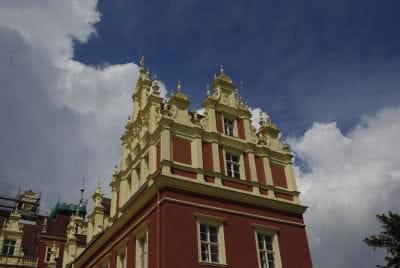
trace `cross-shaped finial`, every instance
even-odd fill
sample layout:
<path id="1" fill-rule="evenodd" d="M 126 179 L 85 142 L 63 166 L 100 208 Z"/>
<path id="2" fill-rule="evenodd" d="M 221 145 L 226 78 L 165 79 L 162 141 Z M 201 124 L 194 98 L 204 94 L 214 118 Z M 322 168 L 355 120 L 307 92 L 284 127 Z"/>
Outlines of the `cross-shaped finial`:
<path id="1" fill-rule="evenodd" d="M 144 68 L 145 64 L 145 59 L 143 55 L 142 55 L 139 62 L 139 66 L 142 68 Z"/>

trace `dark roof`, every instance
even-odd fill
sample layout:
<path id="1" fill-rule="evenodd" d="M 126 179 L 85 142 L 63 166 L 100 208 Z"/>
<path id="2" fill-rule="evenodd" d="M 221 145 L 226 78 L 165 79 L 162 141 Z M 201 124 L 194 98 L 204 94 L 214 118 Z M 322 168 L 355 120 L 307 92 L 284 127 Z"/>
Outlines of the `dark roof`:
<path id="1" fill-rule="evenodd" d="M 70 219 L 71 215 L 65 214 L 58 214 L 55 220 L 53 221 L 48 221 L 48 225 L 47 232 L 49 234 L 61 235 L 65 236 Z"/>
<path id="2" fill-rule="evenodd" d="M 24 254 L 25 257 L 34 258 L 36 257 L 36 243 L 39 233 L 41 232 L 45 216 L 39 215 L 36 219 L 35 224 L 23 224 L 23 231 L 22 246 Z"/>

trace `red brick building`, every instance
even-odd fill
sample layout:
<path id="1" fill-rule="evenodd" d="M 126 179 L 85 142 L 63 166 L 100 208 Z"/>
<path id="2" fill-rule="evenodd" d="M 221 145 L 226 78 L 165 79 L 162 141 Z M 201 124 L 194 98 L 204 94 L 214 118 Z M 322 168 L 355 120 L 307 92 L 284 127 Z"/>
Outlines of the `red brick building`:
<path id="1" fill-rule="evenodd" d="M 172 97 L 168 101 L 160 97 L 159 85 L 144 68 L 142 60 L 139 78 L 133 96 L 133 115 L 128 119 L 122 139 L 122 159 L 111 180 L 112 193 L 110 217 L 104 216 L 104 208 L 101 204 L 103 196 L 99 187 L 93 196 L 94 204 L 89 216 L 87 246 L 80 254 L 65 261 L 69 266 L 80 267 L 177 268 L 218 267 L 241 268 L 247 267 L 262 268 L 308 268 L 312 267 L 303 215 L 306 209 L 300 202 L 293 172 L 293 157 L 287 145 L 280 139 L 279 130 L 265 113 L 261 113 L 258 129 L 252 126 L 250 109 L 241 99 L 234 83 L 222 70 L 214 79 L 212 87 L 203 103 L 204 114 L 188 111 L 190 103 L 179 82 Z"/>

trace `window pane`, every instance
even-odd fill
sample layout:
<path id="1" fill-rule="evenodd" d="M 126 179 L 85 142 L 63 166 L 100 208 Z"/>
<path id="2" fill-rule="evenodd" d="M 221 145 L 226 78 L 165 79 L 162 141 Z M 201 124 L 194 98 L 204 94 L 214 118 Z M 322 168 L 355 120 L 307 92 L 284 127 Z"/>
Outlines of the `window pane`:
<path id="1" fill-rule="evenodd" d="M 236 163 L 240 162 L 239 161 L 237 156 L 232 155 L 232 161 Z"/>
<path id="2" fill-rule="evenodd" d="M 201 233 L 200 236 L 201 241 L 208 241 L 207 237 L 207 233 Z"/>
<path id="3" fill-rule="evenodd" d="M 207 226 L 203 224 L 201 224 L 200 227 L 200 232 L 206 233 L 207 231 Z"/>
<path id="4" fill-rule="evenodd" d="M 13 246 L 9 248 L 8 256 L 9 254 L 10 256 L 14 255 L 14 247 Z"/>
<path id="5" fill-rule="evenodd" d="M 218 263 L 219 262 L 219 258 L 218 254 L 211 254 L 211 261 L 214 262 Z"/>
<path id="6" fill-rule="evenodd" d="M 262 268 L 267 267 L 266 262 L 266 256 L 264 255 L 265 254 L 260 252 L 260 263 Z"/>
<path id="7" fill-rule="evenodd" d="M 217 243 L 218 243 L 218 235 L 216 234 L 210 234 L 210 242 Z"/>
<path id="8" fill-rule="evenodd" d="M 218 227 L 214 226 L 210 226 L 209 228 L 210 232 L 210 234 L 215 235 L 219 234 L 218 233 Z"/>
<path id="9" fill-rule="evenodd" d="M 211 250 L 211 253 L 214 254 L 218 254 L 218 245 L 212 245 L 210 246 Z"/>
<path id="10" fill-rule="evenodd" d="M 201 251 L 202 261 L 209 261 L 209 256 L 208 245 L 206 244 L 201 244 Z"/>
<path id="11" fill-rule="evenodd" d="M 267 268 L 275 268 L 274 262 L 270 262 L 270 260 L 268 263 L 269 267 Z"/>

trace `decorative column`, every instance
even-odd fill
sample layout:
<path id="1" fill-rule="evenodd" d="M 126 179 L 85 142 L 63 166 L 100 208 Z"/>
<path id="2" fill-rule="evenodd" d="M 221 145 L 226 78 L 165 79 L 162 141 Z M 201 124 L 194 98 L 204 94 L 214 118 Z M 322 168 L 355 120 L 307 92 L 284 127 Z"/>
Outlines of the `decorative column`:
<path id="1" fill-rule="evenodd" d="M 193 163 L 194 168 L 199 170 L 203 170 L 203 162 L 202 147 L 202 143 L 201 136 L 196 136 L 192 142 L 192 146 L 191 147 Z M 204 174 L 199 172 L 197 172 L 197 180 L 204 182 Z"/>
<path id="2" fill-rule="evenodd" d="M 272 172 L 271 170 L 270 161 L 268 157 L 264 156 L 262 158 L 264 167 L 266 182 L 267 186 L 273 186 Z M 274 195 L 273 191 L 269 190 L 268 191 L 268 197 L 273 198 L 274 196 Z"/>

